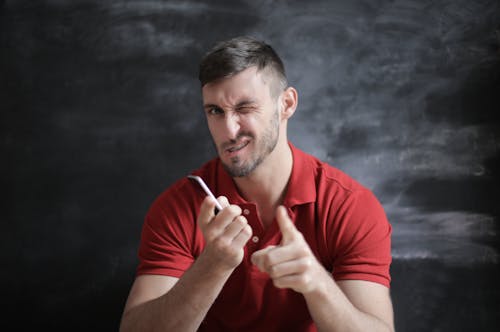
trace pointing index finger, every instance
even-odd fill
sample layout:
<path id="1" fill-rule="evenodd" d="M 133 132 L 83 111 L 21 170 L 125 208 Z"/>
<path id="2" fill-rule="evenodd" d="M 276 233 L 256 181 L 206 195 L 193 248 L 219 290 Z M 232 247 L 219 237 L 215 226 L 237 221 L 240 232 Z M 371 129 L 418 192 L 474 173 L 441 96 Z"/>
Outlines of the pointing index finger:
<path id="1" fill-rule="evenodd" d="M 282 234 L 282 244 L 286 244 L 290 242 L 295 239 L 296 233 L 297 231 L 284 206 L 279 206 L 277 210 L 276 217 L 279 228 Z"/>

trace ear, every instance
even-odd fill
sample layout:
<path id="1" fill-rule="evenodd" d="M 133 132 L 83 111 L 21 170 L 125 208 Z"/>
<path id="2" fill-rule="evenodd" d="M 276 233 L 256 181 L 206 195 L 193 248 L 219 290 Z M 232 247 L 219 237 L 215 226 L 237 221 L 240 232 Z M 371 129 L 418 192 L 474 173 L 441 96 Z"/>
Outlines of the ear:
<path id="1" fill-rule="evenodd" d="M 280 114 L 282 120 L 286 120 L 290 118 L 294 113 L 297 107 L 298 103 L 298 94 L 295 88 L 291 87 L 287 87 L 282 93 L 280 102 L 281 110 Z"/>

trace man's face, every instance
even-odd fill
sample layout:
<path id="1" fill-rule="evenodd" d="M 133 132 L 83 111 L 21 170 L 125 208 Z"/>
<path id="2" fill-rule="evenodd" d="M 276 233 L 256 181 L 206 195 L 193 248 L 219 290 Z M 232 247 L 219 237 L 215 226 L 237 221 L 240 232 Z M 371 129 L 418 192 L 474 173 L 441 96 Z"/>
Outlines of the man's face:
<path id="1" fill-rule="evenodd" d="M 270 77 L 265 71 L 258 72 L 256 67 L 251 67 L 229 78 L 206 84 L 202 90 L 204 107 L 209 129 L 219 156 L 225 168 L 232 177 L 242 177 L 247 175 L 257 168 L 274 149 L 278 140 L 280 123 L 277 100 L 270 95 L 270 86 L 273 82 Z"/>

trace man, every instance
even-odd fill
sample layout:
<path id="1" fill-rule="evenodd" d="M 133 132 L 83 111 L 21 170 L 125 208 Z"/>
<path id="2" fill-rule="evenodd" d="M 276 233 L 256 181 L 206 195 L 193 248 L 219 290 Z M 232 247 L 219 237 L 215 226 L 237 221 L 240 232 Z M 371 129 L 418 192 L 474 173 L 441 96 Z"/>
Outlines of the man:
<path id="1" fill-rule="evenodd" d="M 201 192 L 195 183 L 187 179 L 180 179 L 155 201 L 145 219 L 139 252 L 140 261 L 137 277 L 130 292 L 122 318 L 121 331 L 289 331 L 393 331 L 393 313 L 389 290 L 390 240 L 391 228 L 380 205 L 371 192 L 338 170 L 295 148 L 287 139 L 287 121 L 295 112 L 298 100 L 296 89 L 288 87 L 282 61 L 270 46 L 257 40 L 242 37 L 220 43 L 203 58 L 200 68 L 203 102 L 208 125 L 218 156 L 195 172 L 207 182 L 224 209 L 215 211 L 215 201 Z"/>

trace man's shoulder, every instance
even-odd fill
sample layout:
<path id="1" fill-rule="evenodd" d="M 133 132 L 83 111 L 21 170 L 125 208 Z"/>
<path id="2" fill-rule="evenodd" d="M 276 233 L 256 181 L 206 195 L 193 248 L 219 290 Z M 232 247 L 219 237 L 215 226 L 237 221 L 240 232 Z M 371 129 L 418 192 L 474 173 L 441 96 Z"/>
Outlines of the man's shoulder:
<path id="1" fill-rule="evenodd" d="M 324 183 L 331 186 L 337 186 L 341 189 L 350 192 L 361 190 L 368 190 L 363 185 L 351 176 L 342 170 L 323 160 L 313 155 L 296 148 L 295 149 L 296 153 L 300 158 L 301 162 L 307 164 L 313 171 L 316 183 Z"/>
<path id="2" fill-rule="evenodd" d="M 338 168 L 333 166 L 326 162 L 320 161 L 319 169 L 320 169 L 325 180 L 331 182 L 332 184 L 336 184 L 343 188 L 344 190 L 352 192 L 362 190 L 366 190 L 367 188 L 355 179 L 350 175 L 346 173 L 342 170 Z"/>

